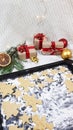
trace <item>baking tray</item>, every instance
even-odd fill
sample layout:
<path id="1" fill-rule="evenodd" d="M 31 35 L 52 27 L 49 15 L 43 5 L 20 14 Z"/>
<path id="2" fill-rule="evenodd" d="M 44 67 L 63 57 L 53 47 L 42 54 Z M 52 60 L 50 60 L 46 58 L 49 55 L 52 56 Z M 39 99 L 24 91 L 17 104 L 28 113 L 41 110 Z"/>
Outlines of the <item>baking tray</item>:
<path id="1" fill-rule="evenodd" d="M 60 66 L 66 66 L 71 72 L 73 75 L 73 60 L 71 60 L 67 59 L 69 60 L 64 60 L 53 63 L 43 65 L 36 67 L 31 68 L 19 71 L 7 74 L 1 75 L 0 76 L 0 82 L 1 82 L 8 79 L 14 79 L 22 76 L 26 76 L 27 74 L 31 74 L 35 72 L 39 72 L 44 70 L 49 69 Z M 0 116 L 0 130 L 9 130 L 4 128 L 2 126 L 2 113 Z M 73 126 L 68 127 L 70 126 L 67 127 L 69 128 L 62 129 L 63 130 L 73 130 Z M 61 129 L 59 129 L 57 130 L 61 130 Z"/>
<path id="2" fill-rule="evenodd" d="M 18 71 L 6 74 L 2 75 L 0 75 L 0 80 L 1 80 L 9 78 L 13 78 L 17 77 L 28 74 L 28 73 L 32 73 L 37 71 L 41 71 L 46 69 L 55 67 L 61 65 L 67 65 L 68 67 L 72 72 L 73 74 L 73 60 L 68 60 L 70 59 L 66 60 L 63 60 L 56 62 L 48 64 L 43 65 L 36 67 L 31 68 Z"/>

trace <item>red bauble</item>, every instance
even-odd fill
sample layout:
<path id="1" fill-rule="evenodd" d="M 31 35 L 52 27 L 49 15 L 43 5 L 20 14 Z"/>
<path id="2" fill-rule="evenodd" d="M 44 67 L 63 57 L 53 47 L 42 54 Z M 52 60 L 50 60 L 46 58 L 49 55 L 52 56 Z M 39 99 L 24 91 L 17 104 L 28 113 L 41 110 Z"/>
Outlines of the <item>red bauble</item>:
<path id="1" fill-rule="evenodd" d="M 64 48 L 67 47 L 68 43 L 68 41 L 64 38 L 60 39 L 59 40 L 59 41 L 64 43 Z"/>

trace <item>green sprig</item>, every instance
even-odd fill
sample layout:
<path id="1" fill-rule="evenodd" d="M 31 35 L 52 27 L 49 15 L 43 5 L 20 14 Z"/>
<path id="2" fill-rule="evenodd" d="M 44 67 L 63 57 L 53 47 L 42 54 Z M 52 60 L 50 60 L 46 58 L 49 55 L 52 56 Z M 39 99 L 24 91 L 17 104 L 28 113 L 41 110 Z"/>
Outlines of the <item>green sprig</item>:
<path id="1" fill-rule="evenodd" d="M 23 67 L 22 62 L 18 57 L 18 56 L 17 52 L 16 47 L 11 47 L 10 49 L 5 52 L 10 55 L 11 59 L 11 62 L 8 66 L 4 67 L 0 67 L 0 75 L 3 74 L 11 73 L 15 67 L 16 70 L 20 70 L 24 69 L 24 65 Z"/>

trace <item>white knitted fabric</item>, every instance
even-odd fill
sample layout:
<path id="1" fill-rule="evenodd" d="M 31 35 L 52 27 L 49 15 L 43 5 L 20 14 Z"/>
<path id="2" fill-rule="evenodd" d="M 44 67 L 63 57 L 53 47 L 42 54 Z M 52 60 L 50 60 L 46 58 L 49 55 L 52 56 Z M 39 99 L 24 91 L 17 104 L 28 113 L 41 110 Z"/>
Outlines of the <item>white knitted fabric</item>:
<path id="1" fill-rule="evenodd" d="M 67 39 L 71 44 L 73 41 L 73 0 L 0 0 L 0 51 L 4 50 L 11 46 L 14 46 L 20 43 L 23 43 L 26 39 L 26 41 L 30 41 L 32 44 L 33 35 L 39 32 L 45 33 L 48 36 L 49 40 L 57 40 L 63 37 Z M 40 17 L 41 18 L 42 15 L 42 19 L 37 19 Z"/>

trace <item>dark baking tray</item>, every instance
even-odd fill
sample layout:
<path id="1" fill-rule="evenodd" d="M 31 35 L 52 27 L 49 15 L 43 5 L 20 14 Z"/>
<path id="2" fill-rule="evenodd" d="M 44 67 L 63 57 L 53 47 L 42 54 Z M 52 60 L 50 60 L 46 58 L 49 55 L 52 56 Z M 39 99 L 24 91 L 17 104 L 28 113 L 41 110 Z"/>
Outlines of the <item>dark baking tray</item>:
<path id="1" fill-rule="evenodd" d="M 27 69 L 23 70 L 10 73 L 2 75 L 0 75 L 0 81 L 8 78 L 12 78 L 19 77 L 23 75 L 27 75 L 26 74 L 35 72 L 45 70 L 46 69 L 55 67 L 61 65 L 67 65 L 68 67 L 71 71 L 73 74 L 73 60 L 72 60 L 66 59 L 68 60 L 63 60 L 56 62 L 52 63 L 39 66 Z"/>
<path id="2" fill-rule="evenodd" d="M 66 65 L 73 75 L 73 60 L 67 59 L 68 60 L 63 60 L 56 62 L 52 63 L 39 66 L 27 69 L 15 72 L 2 75 L 0 75 L 0 81 L 10 78 L 13 79 L 17 77 L 24 76 L 30 73 L 30 74 L 35 72 L 44 70 L 50 68 L 56 67 L 60 65 Z M 3 130 L 2 125 L 2 116 L 0 113 L 0 130 Z M 67 129 L 69 130 L 73 130 L 73 128 L 69 128 L 71 129 Z"/>

